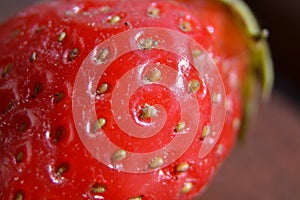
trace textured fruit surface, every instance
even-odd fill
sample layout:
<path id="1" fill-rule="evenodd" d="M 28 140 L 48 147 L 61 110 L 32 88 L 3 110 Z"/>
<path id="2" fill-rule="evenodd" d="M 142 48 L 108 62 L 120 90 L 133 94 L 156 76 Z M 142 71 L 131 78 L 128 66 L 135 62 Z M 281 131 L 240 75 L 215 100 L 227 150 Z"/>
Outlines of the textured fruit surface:
<path id="1" fill-rule="evenodd" d="M 13 17 L 0 26 L 0 177 L 0 199 L 187 199 L 191 199 L 204 190 L 211 178 L 230 151 L 238 133 L 242 117 L 244 80 L 249 69 L 250 54 L 247 36 L 228 7 L 218 1 L 124 0 L 107 1 L 103 0 L 59 0 L 36 4 Z"/>

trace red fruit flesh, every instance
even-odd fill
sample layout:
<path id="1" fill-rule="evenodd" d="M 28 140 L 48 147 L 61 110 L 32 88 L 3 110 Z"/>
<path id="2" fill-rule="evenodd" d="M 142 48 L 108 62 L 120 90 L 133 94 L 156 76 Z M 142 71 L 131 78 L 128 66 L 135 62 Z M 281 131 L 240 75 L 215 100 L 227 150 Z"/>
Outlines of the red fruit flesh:
<path id="1" fill-rule="evenodd" d="M 246 36 L 233 18 L 232 14 L 221 4 L 214 1 L 183 1 L 149 0 L 113 1 L 95 0 L 89 1 L 79 0 L 65 1 L 61 0 L 38 4 L 20 13 L 0 26 L 0 74 L 0 113 L 0 199 L 128 199 L 132 198 L 149 199 L 191 199 L 205 188 L 210 179 L 229 152 L 235 140 L 242 113 L 242 92 L 243 80 L 248 69 L 249 55 Z M 187 59 L 187 50 L 178 53 L 156 48 L 156 41 L 145 41 L 133 50 L 116 57 L 98 77 L 92 74 L 85 73 L 91 67 L 93 52 L 98 52 L 97 57 L 100 66 L 111 58 L 109 52 L 114 50 L 116 54 L 128 44 L 136 44 L 136 37 L 124 38 L 123 44 L 110 42 L 111 48 L 93 49 L 112 38 L 118 40 L 122 33 L 146 27 L 162 28 L 169 31 L 170 36 L 178 33 L 178 37 L 166 37 L 166 43 L 175 44 L 181 43 L 177 38 L 190 38 L 208 52 L 202 52 L 213 60 L 213 66 L 217 66 L 220 73 L 226 94 L 226 116 L 221 134 L 211 151 L 204 157 L 199 157 L 199 152 L 205 140 L 205 133 L 209 130 L 214 101 L 218 101 L 218 96 L 214 96 L 204 75 L 200 74 L 193 61 Z M 181 141 L 174 150 L 183 151 L 169 160 L 162 155 L 153 156 L 143 168 L 131 167 L 141 165 L 138 161 L 134 163 L 135 156 L 148 153 L 161 150 L 180 137 L 187 138 L 192 141 Z M 89 120 L 92 115 L 82 101 L 88 104 L 92 102 L 76 98 L 84 90 L 93 99 L 95 114 L 98 123 Z M 104 136 L 120 150 L 114 151 L 105 143 L 101 141 Z M 182 110 L 192 110 L 182 126 Z M 198 124 L 194 132 L 188 128 L 195 120 Z M 156 132 L 143 131 L 161 125 L 161 129 Z M 83 126 L 90 135 L 80 133 L 78 126 Z M 76 119 L 80 115 L 86 124 L 80 125 Z M 79 81 L 82 79 L 91 83 L 91 87 Z M 218 79 L 218 74 L 214 74 L 211 79 Z M 170 84 L 174 77 L 178 79 Z"/>

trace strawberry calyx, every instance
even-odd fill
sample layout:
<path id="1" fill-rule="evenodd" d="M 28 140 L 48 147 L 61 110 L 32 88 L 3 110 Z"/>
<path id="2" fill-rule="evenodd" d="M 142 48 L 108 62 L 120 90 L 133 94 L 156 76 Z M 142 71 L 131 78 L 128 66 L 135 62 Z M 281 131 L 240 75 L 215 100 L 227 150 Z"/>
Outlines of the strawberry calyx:
<path id="1" fill-rule="evenodd" d="M 267 40 L 269 34 L 266 29 L 261 29 L 257 20 L 254 14 L 245 2 L 241 0 L 219 0 L 227 5 L 236 16 L 236 19 L 240 20 L 249 38 L 249 44 L 252 55 L 251 62 L 252 70 L 259 73 L 261 79 L 262 87 L 262 93 L 264 98 L 268 98 L 270 95 L 272 90 L 274 79 L 273 64 L 272 60 L 269 46 Z"/>
<path id="2" fill-rule="evenodd" d="M 225 4 L 231 11 L 235 15 L 235 19 L 239 20 L 239 21 L 248 37 L 248 44 L 250 52 L 250 67 L 244 82 L 243 94 L 244 108 L 242 124 L 240 129 L 240 133 L 239 138 L 243 139 L 247 130 L 248 124 L 250 120 L 256 109 L 255 107 L 255 103 L 256 93 L 255 95 L 256 88 L 256 84 L 257 76 L 260 81 L 263 100 L 268 100 L 271 94 L 274 82 L 274 78 L 273 63 L 269 46 L 267 40 L 269 33 L 266 29 L 261 29 L 261 28 L 254 14 L 249 7 L 244 1 L 240 0 L 218 0 Z"/>

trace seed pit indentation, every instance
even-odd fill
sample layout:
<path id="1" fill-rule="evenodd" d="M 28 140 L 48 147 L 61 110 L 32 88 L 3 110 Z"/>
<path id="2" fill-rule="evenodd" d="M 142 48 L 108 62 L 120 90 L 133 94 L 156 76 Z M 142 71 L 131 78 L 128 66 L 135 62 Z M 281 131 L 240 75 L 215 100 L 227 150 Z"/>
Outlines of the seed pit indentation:
<path id="1" fill-rule="evenodd" d="M 25 192 L 23 190 L 19 190 L 15 193 L 14 200 L 24 200 L 25 198 Z"/>
<path id="2" fill-rule="evenodd" d="M 67 131 L 65 127 L 64 126 L 61 126 L 57 127 L 55 131 L 50 137 L 52 142 L 54 143 L 58 143 L 64 140 L 67 136 Z"/>
<path id="3" fill-rule="evenodd" d="M 32 96 L 30 97 L 35 98 L 36 97 L 42 92 L 43 88 L 43 84 L 39 82 L 37 83 L 36 83 L 34 87 Z"/>
<path id="4" fill-rule="evenodd" d="M 64 162 L 60 164 L 56 170 L 55 173 L 56 176 L 59 177 L 63 176 L 65 173 L 69 172 L 70 168 L 70 164 L 66 162 Z"/>
<path id="5" fill-rule="evenodd" d="M 69 55 L 69 61 L 72 61 L 79 56 L 79 49 L 77 48 L 73 48 L 75 49 L 72 49 Z"/>
<path id="6" fill-rule="evenodd" d="M 2 72 L 2 77 L 5 77 L 6 76 L 11 72 L 13 65 L 12 63 L 8 63 L 7 66 L 6 64 Z"/>
<path id="7" fill-rule="evenodd" d="M 57 104 L 64 100 L 66 96 L 65 92 L 63 91 L 60 92 L 54 95 L 54 102 Z"/>

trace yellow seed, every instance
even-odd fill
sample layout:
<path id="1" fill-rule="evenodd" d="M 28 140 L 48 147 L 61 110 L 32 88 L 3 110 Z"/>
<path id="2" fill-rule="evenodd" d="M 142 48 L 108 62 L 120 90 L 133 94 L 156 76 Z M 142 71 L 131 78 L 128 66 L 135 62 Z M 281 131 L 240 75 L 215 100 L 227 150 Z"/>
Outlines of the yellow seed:
<path id="1" fill-rule="evenodd" d="M 112 25 L 116 24 L 117 23 L 121 20 L 121 17 L 117 15 L 116 15 L 112 17 L 111 17 L 108 22 Z"/>
<path id="2" fill-rule="evenodd" d="M 152 117 L 155 117 L 157 115 L 157 111 L 155 107 L 153 106 L 151 106 L 147 104 L 146 103 L 143 109 L 142 108 L 142 113 L 140 117 L 143 119 L 148 119 Z"/>
<path id="3" fill-rule="evenodd" d="M 163 158 L 159 157 L 155 157 L 151 162 L 150 164 L 150 168 L 155 169 L 161 167 L 164 163 L 164 162 Z"/>
<path id="4" fill-rule="evenodd" d="M 177 133 L 183 131 L 183 130 L 185 127 L 186 126 L 185 122 L 179 122 L 176 127 L 175 129 L 175 133 L 176 131 Z"/>
<path id="5" fill-rule="evenodd" d="M 196 93 L 200 88 L 200 84 L 198 80 L 192 80 L 189 84 L 189 92 Z"/>
<path id="6" fill-rule="evenodd" d="M 183 21 L 182 23 L 181 21 L 179 28 L 180 26 L 180 29 L 184 32 L 188 32 L 192 31 L 192 27 L 191 23 L 187 21 Z"/>
<path id="7" fill-rule="evenodd" d="M 188 163 L 186 162 L 184 162 L 180 164 L 176 167 L 176 171 L 179 172 L 184 172 L 188 171 L 189 167 L 190 167 Z"/>
<path id="8" fill-rule="evenodd" d="M 105 83 L 101 84 L 101 86 L 97 89 L 96 93 L 99 95 L 104 94 L 106 91 L 107 93 L 107 91 L 109 87 L 110 86 L 106 83 Z"/>
<path id="9" fill-rule="evenodd" d="M 159 17 L 160 13 L 160 9 L 156 7 L 150 7 L 148 10 L 148 16 L 149 16 L 153 18 Z"/>
<path id="10" fill-rule="evenodd" d="M 138 45 L 139 49 L 142 50 L 150 50 L 154 48 L 157 44 L 157 41 L 155 41 L 151 38 L 147 38 L 149 39 L 144 39 L 140 40 L 139 44 Z"/>
<path id="11" fill-rule="evenodd" d="M 95 124 L 94 129 L 95 130 L 102 129 L 104 127 L 106 123 L 106 119 L 104 118 L 100 118 L 100 120 L 99 118 Z"/>
<path id="12" fill-rule="evenodd" d="M 14 200 L 23 200 L 25 195 L 24 194 L 22 191 L 18 191 L 15 196 Z"/>
<path id="13" fill-rule="evenodd" d="M 127 154 L 125 150 L 119 149 L 121 150 L 118 150 L 113 154 L 112 159 L 113 162 L 118 161 L 124 160 L 126 158 Z"/>
<path id="14" fill-rule="evenodd" d="M 64 32 L 60 33 L 58 37 L 58 41 L 61 42 L 66 38 L 66 34 L 67 33 Z"/>
<path id="15" fill-rule="evenodd" d="M 101 14 L 102 13 L 105 13 L 109 11 L 110 7 L 108 6 L 102 6 L 100 9 Z"/>
<path id="16" fill-rule="evenodd" d="M 154 82 L 160 79 L 161 75 L 161 71 L 155 68 L 156 69 L 153 69 L 150 73 L 150 74 L 148 78 L 149 81 Z"/>
<path id="17" fill-rule="evenodd" d="M 181 189 L 181 193 L 183 194 L 187 193 L 191 191 L 193 187 L 193 184 L 190 182 L 186 182 L 182 188 Z"/>
<path id="18" fill-rule="evenodd" d="M 211 131 L 211 127 L 209 126 L 204 126 L 203 130 L 202 131 L 202 139 L 206 138 L 210 133 Z"/>
<path id="19" fill-rule="evenodd" d="M 106 189 L 105 187 L 100 185 L 101 184 L 95 184 L 92 188 L 92 193 L 103 193 L 107 190 Z"/>
<path id="20" fill-rule="evenodd" d="M 109 57 L 109 53 L 110 53 L 108 49 L 102 49 L 98 55 L 96 59 L 97 62 L 101 63 L 105 62 L 108 58 Z"/>
<path id="21" fill-rule="evenodd" d="M 131 198 L 128 200 L 142 200 L 142 197 L 133 197 L 135 198 Z"/>

